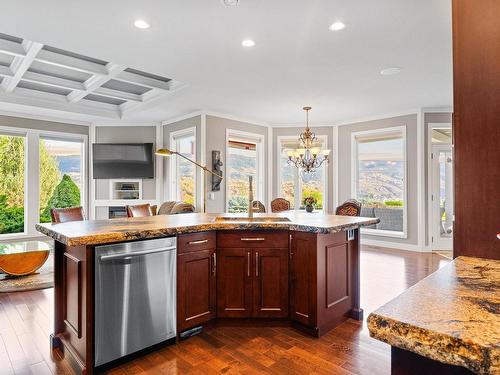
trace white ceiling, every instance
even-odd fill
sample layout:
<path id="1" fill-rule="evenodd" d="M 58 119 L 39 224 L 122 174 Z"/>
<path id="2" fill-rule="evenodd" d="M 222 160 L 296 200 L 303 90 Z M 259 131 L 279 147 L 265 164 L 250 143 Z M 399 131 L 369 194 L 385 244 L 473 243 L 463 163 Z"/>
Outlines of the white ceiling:
<path id="1" fill-rule="evenodd" d="M 329 123 L 422 107 L 452 106 L 451 19 L 451 0 L 240 0 L 238 7 L 225 7 L 220 0 L 94 0 L 78 1 L 56 0 L 15 0 L 1 3 L 0 32 L 170 78 L 188 85 L 172 95 L 160 97 L 123 116 L 123 120 L 141 123 L 156 122 L 197 110 L 209 110 L 276 124 L 303 122 L 302 105 L 313 106 L 311 123 Z M 380 69 L 394 66 L 404 68 L 398 76 L 381 76 Z M 151 29 L 139 30 L 133 26 L 133 20 L 143 18 L 151 24 Z M 336 20 L 342 20 L 348 27 L 338 32 L 329 31 L 328 26 Z M 256 46 L 252 48 L 241 47 L 243 38 L 255 39 Z"/>

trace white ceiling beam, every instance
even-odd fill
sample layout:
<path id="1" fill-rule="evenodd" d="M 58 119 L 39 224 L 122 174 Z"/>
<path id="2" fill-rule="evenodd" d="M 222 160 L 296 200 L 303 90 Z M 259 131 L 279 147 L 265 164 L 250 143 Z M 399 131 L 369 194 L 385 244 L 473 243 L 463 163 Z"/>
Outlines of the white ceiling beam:
<path id="1" fill-rule="evenodd" d="M 25 81 L 43 84 L 50 86 L 73 90 L 85 90 L 85 87 L 83 83 L 78 82 L 58 77 L 51 76 L 34 72 L 28 71 L 24 74 L 23 79 Z"/>
<path id="2" fill-rule="evenodd" d="M 142 76 L 134 73 L 124 71 L 115 77 L 115 79 L 125 82 L 142 86 L 148 87 L 154 89 L 170 90 L 172 81 L 166 82 L 147 77 Z"/>
<path id="3" fill-rule="evenodd" d="M 38 61 L 43 62 L 51 65 L 58 66 L 74 70 L 92 74 L 107 74 L 107 70 L 105 65 L 103 65 L 73 57 L 64 55 L 50 51 L 45 50 L 41 50 L 35 59 Z"/>
<path id="4" fill-rule="evenodd" d="M 2 86 L 5 92 L 12 92 L 17 86 L 25 73 L 29 68 L 34 60 L 36 56 L 42 48 L 43 44 L 27 40 L 23 40 L 22 44 L 27 54 L 23 57 L 17 56 L 16 55 L 10 66 L 10 68 L 15 76 L 6 78 L 2 82 Z"/>
<path id="5" fill-rule="evenodd" d="M 14 74 L 10 68 L 5 66 L 0 65 L 0 76 L 5 77 L 12 77 Z"/>
<path id="6" fill-rule="evenodd" d="M 136 110 L 145 105 L 147 105 L 164 96 L 173 94 L 183 88 L 187 87 L 187 84 L 182 84 L 176 81 L 170 81 L 173 83 L 171 89 L 167 91 L 160 89 L 153 89 L 149 91 L 142 95 L 143 103 L 133 102 L 127 102 L 120 105 L 120 116 L 122 117 L 126 114 L 134 110 Z"/>
<path id="7" fill-rule="evenodd" d="M 14 56 L 21 56 L 21 57 L 26 55 L 26 51 L 20 43 L 17 43 L 9 40 L 1 39 L 0 40 L 0 52 L 6 54 Z"/>
<path id="8" fill-rule="evenodd" d="M 98 87 L 100 88 L 95 89 L 93 93 L 96 94 L 107 97 L 124 100 L 129 101 L 140 102 L 144 101 L 141 95 L 116 90 L 103 87 Z"/>
<path id="9" fill-rule="evenodd" d="M 0 102 L 9 103 L 19 105 L 42 108 L 58 111 L 65 113 L 70 112 L 106 118 L 118 119 L 120 115 L 119 111 L 115 105 L 103 103 L 84 101 L 77 103 L 68 103 L 65 96 L 28 89 L 18 87 L 13 93 L 4 93 L 0 91 Z"/>
<path id="10" fill-rule="evenodd" d="M 82 99 L 87 95 L 94 92 L 98 88 L 105 83 L 110 80 L 127 68 L 117 64 L 111 63 L 106 64 L 107 74 L 103 75 L 101 74 L 97 74 L 88 79 L 85 83 L 85 91 L 75 91 L 71 93 L 67 96 L 68 100 L 73 103 L 77 102 Z"/>

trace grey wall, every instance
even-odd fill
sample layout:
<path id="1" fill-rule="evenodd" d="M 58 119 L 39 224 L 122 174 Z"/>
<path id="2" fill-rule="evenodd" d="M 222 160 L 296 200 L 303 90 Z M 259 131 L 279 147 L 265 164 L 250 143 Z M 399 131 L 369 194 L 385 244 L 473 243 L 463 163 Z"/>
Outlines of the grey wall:
<path id="1" fill-rule="evenodd" d="M 272 199 L 276 198 L 280 196 L 278 183 L 279 167 L 278 142 L 278 137 L 287 136 L 293 136 L 298 138 L 303 129 L 300 127 L 279 127 L 277 128 L 273 128 L 273 143 L 272 177 Z M 333 147 L 333 135 L 332 137 L 333 127 L 312 127 L 311 130 L 319 136 L 327 136 L 327 148 L 333 151 L 329 154 L 330 162 L 328 167 L 327 184 L 327 203 L 326 210 L 329 214 L 333 211 L 334 201 L 333 158 L 334 154 Z"/>
<path id="2" fill-rule="evenodd" d="M 206 116 L 206 163 L 210 166 L 212 162 L 212 151 L 215 150 L 221 151 L 221 155 L 224 165 L 223 167 L 224 175 L 226 175 L 226 130 L 229 129 L 264 135 L 264 171 L 266 171 L 263 182 L 264 190 L 264 195 L 263 202 L 267 207 L 268 199 L 268 174 L 267 172 L 269 164 L 268 157 L 268 127 L 212 116 Z M 214 192 L 215 200 L 207 199 L 207 212 L 216 213 L 221 213 L 225 211 L 225 178 L 221 184 L 221 191 Z M 210 177 L 207 177 L 206 183 L 210 191 L 211 181 Z"/>
<path id="3" fill-rule="evenodd" d="M 96 126 L 95 131 L 95 143 L 153 143 L 155 149 L 156 143 L 156 126 Z M 112 199 L 109 195 L 109 180 L 102 179 L 104 180 L 95 180 L 96 184 L 95 199 Z M 156 199 L 156 179 L 143 179 L 143 199 Z"/>
<path id="4" fill-rule="evenodd" d="M 5 116 L 0 115 L 0 126 L 11 127 L 40 130 L 55 132 L 89 135 L 89 127 L 82 125 L 77 125 L 66 123 L 48 121 L 31 119 L 17 117 Z"/>
<path id="5" fill-rule="evenodd" d="M 428 201 L 430 192 L 428 188 L 429 178 L 428 162 L 429 142 L 428 143 L 430 129 L 429 124 L 439 123 L 444 124 L 452 124 L 452 113 L 424 113 L 424 156 L 425 160 L 424 165 L 425 177 L 424 181 L 425 199 L 425 222 L 426 224 L 424 229 L 425 235 L 425 244 L 428 245 L 430 241 L 429 224 L 428 224 L 431 219 L 429 212 Z"/>
<path id="6" fill-rule="evenodd" d="M 399 126 L 406 126 L 407 174 L 407 239 L 377 236 L 364 235 L 364 238 L 373 240 L 386 241 L 416 245 L 418 244 L 418 228 L 417 179 L 418 175 L 417 170 L 417 114 L 408 115 L 378 120 L 363 122 L 340 126 L 338 132 L 339 157 L 338 170 L 338 175 L 339 203 L 351 198 L 351 134 L 355 132 L 373 130 Z"/>
<path id="7" fill-rule="evenodd" d="M 182 120 L 163 126 L 163 143 L 166 148 L 170 148 L 170 137 L 171 133 L 181 130 L 194 127 L 196 128 L 196 162 L 201 163 L 202 142 L 201 141 L 201 115 Z M 164 165 L 164 182 L 163 187 L 165 194 L 166 200 L 169 200 L 168 196 L 169 192 L 169 164 L 165 157 L 162 161 Z M 196 193 L 197 195 L 197 206 L 201 205 L 201 198 L 203 194 L 198 185 Z M 202 207 L 196 207 L 196 210 L 202 212 Z"/>

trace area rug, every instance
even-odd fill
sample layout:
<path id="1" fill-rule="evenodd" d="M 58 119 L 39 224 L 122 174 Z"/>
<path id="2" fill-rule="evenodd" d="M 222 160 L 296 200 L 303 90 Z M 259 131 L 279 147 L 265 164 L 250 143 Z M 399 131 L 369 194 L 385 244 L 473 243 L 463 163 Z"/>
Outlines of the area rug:
<path id="1" fill-rule="evenodd" d="M 52 288 L 54 284 L 53 261 L 53 254 L 51 253 L 43 266 L 35 273 L 30 275 L 17 277 L 4 274 L 0 274 L 0 293 L 4 293 L 24 291 Z"/>

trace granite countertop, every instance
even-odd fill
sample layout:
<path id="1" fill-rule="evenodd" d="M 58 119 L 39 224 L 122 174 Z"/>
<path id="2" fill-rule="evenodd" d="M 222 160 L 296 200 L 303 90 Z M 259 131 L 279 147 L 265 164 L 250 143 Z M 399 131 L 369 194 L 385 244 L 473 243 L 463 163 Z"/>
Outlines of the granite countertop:
<path id="1" fill-rule="evenodd" d="M 238 230 L 277 229 L 292 230 L 316 233 L 332 233 L 378 223 L 380 219 L 331 215 L 302 213 L 290 211 L 285 213 L 254 214 L 254 218 L 285 217 L 290 221 L 263 221 L 259 222 L 241 221 L 235 221 L 239 218 L 245 217 L 245 214 L 206 214 L 198 213 L 174 215 L 161 215 L 149 217 L 83 221 L 54 224 L 36 224 L 36 230 L 52 238 L 69 246 L 94 245 L 140 239 L 155 238 L 178 234 L 204 231 L 209 230 Z M 232 217 L 236 220 L 215 221 L 217 216 Z"/>
<path id="2" fill-rule="evenodd" d="M 500 374 L 500 261 L 467 257 L 458 257 L 453 262 L 432 274 L 409 289 L 393 300 L 368 316 L 368 326 L 371 336 L 396 347 L 448 364 L 465 367 L 477 374 Z"/>

